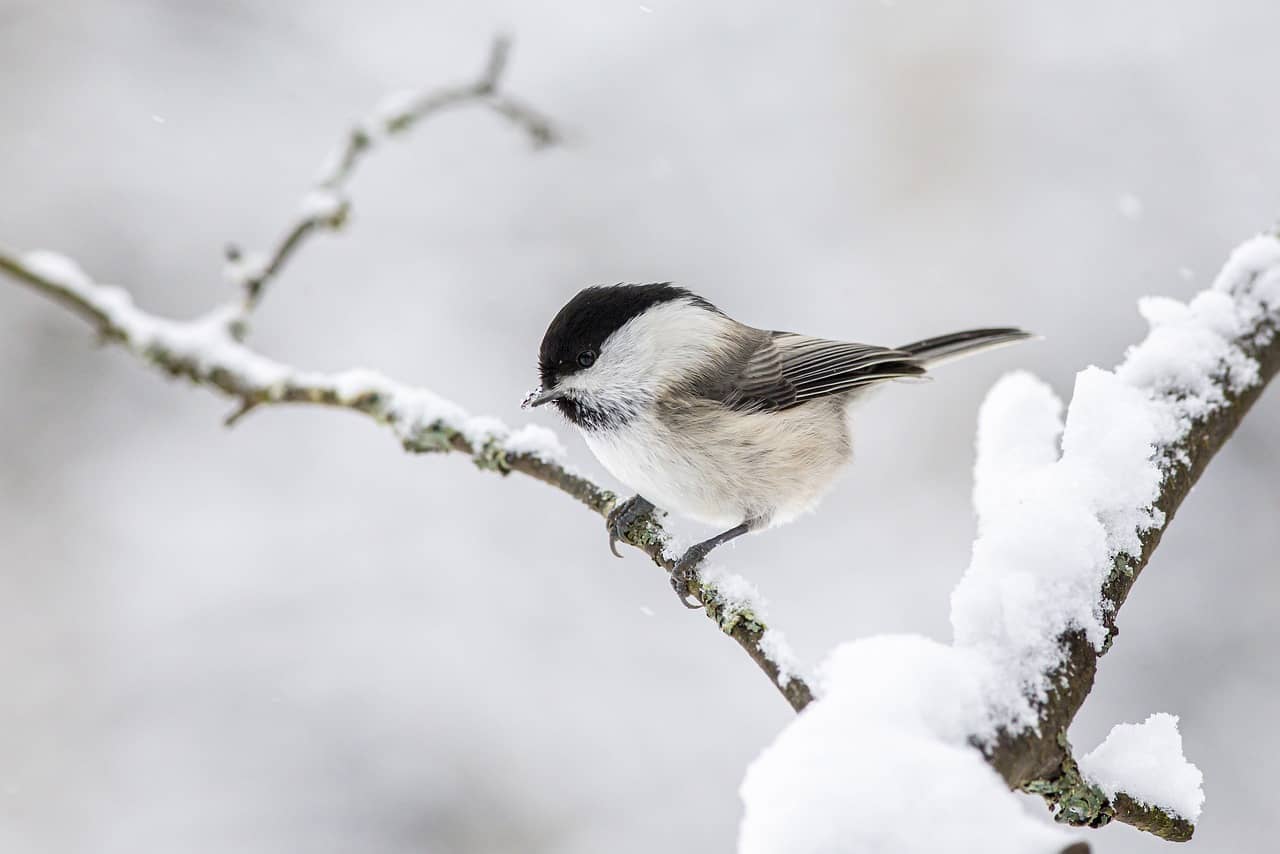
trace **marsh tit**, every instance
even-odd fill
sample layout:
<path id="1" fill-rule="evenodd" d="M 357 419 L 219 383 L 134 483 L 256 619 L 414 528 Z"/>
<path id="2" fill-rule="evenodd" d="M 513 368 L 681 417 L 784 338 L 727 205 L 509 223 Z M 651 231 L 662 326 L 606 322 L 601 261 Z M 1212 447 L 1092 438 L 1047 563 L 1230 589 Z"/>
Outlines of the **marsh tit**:
<path id="1" fill-rule="evenodd" d="M 611 474 L 638 494 L 612 511 L 608 521 L 611 550 L 634 522 L 657 507 L 723 529 L 721 533 L 689 548 L 678 561 L 670 580 L 682 602 L 689 607 L 689 586 L 701 561 L 717 546 L 749 532 L 784 524 L 816 506 L 852 455 L 848 406 L 871 388 L 887 381 L 920 377 L 938 363 L 1030 337 L 1017 328 L 989 328 L 964 331 L 888 348 L 759 329 L 737 322 L 708 301 L 680 287 L 665 283 L 588 287 L 572 298 L 552 320 L 539 347 L 540 386 L 526 400 L 526 405 L 552 404 L 581 431 L 593 454 Z"/>

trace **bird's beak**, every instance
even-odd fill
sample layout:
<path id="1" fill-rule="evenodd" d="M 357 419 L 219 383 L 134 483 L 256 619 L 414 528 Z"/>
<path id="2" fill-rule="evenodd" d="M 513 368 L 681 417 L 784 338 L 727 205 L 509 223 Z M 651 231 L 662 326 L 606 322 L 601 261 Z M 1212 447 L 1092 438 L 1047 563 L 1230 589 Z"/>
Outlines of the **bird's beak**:
<path id="1" fill-rule="evenodd" d="M 544 391 L 540 386 L 530 392 L 523 401 L 521 408 L 526 408 L 537 407 L 549 402 L 562 398 L 566 394 L 561 390 L 553 389 Z"/>

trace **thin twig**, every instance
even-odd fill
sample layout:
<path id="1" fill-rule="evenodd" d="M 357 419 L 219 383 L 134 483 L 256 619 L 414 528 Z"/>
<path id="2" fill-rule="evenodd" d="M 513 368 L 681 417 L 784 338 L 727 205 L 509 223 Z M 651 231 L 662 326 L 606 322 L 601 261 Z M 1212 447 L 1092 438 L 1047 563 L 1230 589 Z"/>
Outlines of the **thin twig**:
<path id="1" fill-rule="evenodd" d="M 503 92 L 500 86 L 509 61 L 511 42 L 506 36 L 494 38 L 483 72 L 471 83 L 439 89 L 405 92 L 387 99 L 371 116 L 351 128 L 334 154 L 328 159 L 312 189 L 305 195 L 298 214 L 269 254 L 245 253 L 232 244 L 226 251 L 229 272 L 244 290 L 244 314 L 255 309 L 269 284 L 310 237 L 319 232 L 340 229 L 350 217 L 351 205 L 345 189 L 367 154 L 386 138 L 407 132 L 427 118 L 450 107 L 472 104 L 485 106 L 524 132 L 536 149 L 557 143 L 560 135 L 550 120 L 539 112 Z"/>

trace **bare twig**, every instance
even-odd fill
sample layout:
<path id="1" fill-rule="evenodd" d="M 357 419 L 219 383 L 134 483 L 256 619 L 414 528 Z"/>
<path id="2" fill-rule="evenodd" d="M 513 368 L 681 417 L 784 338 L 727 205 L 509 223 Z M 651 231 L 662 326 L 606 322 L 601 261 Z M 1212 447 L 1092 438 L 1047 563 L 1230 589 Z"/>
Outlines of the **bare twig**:
<path id="1" fill-rule="evenodd" d="M 388 97 L 367 119 L 352 127 L 337 150 L 330 156 L 311 190 L 304 197 L 296 217 L 270 254 L 245 253 L 232 244 L 226 248 L 229 275 L 244 289 L 245 313 L 251 311 L 261 299 L 266 288 L 308 238 L 320 231 L 340 229 L 347 221 L 352 206 L 344 191 L 365 156 L 383 140 L 410 130 L 425 119 L 448 108 L 471 104 L 484 105 L 525 132 L 536 148 L 555 144 L 560 136 L 548 118 L 499 89 L 509 60 L 511 41 L 506 37 L 495 38 L 483 71 L 473 82 L 453 87 L 402 92 Z M 238 336 L 244 333 L 243 320 L 235 329 Z"/>

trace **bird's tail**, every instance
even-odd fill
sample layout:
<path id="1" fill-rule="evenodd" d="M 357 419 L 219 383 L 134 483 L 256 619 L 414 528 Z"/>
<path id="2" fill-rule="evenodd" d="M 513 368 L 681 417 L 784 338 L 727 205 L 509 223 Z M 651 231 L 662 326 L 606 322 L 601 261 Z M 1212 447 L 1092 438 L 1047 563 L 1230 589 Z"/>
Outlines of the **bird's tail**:
<path id="1" fill-rule="evenodd" d="M 902 345 L 895 349 L 906 352 L 926 367 L 931 367 L 953 359 L 1034 337 L 1031 333 L 1015 328 L 990 328 L 969 330 L 935 337 Z"/>

